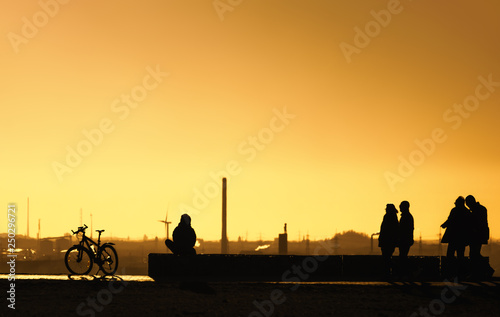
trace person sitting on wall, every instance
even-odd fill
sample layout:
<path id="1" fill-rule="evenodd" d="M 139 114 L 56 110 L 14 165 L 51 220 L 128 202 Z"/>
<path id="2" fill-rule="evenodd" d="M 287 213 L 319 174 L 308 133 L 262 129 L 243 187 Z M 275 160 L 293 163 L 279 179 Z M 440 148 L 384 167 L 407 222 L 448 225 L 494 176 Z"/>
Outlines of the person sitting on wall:
<path id="1" fill-rule="evenodd" d="M 168 249 L 172 251 L 173 254 L 178 255 L 195 255 L 196 253 L 194 246 L 196 242 L 196 234 L 194 230 L 191 226 L 191 219 L 189 215 L 183 214 L 180 221 L 178 225 L 173 232 L 173 241 L 169 239 L 165 239 L 165 243 Z"/>

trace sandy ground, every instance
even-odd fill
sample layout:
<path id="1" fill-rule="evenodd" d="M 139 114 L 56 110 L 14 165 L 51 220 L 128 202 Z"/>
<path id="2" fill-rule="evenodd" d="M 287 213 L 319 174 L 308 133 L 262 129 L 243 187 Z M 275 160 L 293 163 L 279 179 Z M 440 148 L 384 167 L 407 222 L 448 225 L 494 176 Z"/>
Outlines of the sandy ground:
<path id="1" fill-rule="evenodd" d="M 125 283 L 119 280 L 16 280 L 16 311 L 7 308 L 8 303 L 4 298 L 0 312 L 0 316 L 496 316 L 500 316 L 500 282 L 476 283 L 469 282 L 451 287 L 443 283 L 422 284 L 418 283 L 334 283 L 288 284 L 240 282 L 215 282 L 163 283 L 130 281 Z M 1 280 L 2 289 L 8 288 L 8 280 Z"/>

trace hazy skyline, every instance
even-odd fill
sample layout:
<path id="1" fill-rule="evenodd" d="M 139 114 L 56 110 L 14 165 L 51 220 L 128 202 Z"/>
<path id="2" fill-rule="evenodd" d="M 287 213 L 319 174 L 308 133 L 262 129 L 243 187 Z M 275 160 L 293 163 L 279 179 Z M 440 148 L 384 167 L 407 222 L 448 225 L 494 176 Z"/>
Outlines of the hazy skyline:
<path id="1" fill-rule="evenodd" d="M 16 203 L 19 211 L 17 227 L 20 234 L 26 233 L 26 198 L 30 197 L 30 235 L 35 237 L 38 219 L 42 218 L 42 236 L 54 236 L 69 232 L 80 224 L 80 207 L 89 226 L 92 212 L 95 227 L 119 237 L 165 236 L 163 220 L 168 207 L 172 231 L 184 211 L 189 213 L 198 236 L 211 241 L 221 238 L 221 177 L 228 176 L 228 236 L 231 241 L 247 234 L 250 240 L 276 238 L 286 221 L 291 239 L 309 233 L 312 239 L 330 238 L 337 232 L 351 229 L 369 234 L 379 231 L 386 204 L 408 200 L 415 220 L 415 235 L 435 239 L 457 196 L 472 194 L 487 207 L 492 237 L 500 239 L 500 202 L 498 196 L 500 142 L 500 44 L 498 39 L 500 4 L 494 1 L 472 2 L 396 1 L 211 1 L 67 1 L 43 0 L 36 2 L 8 2 L 0 4 L 0 23 L 4 40 L 0 42 L 1 91 L 0 144 L 3 151 L 0 173 L 1 202 L 7 212 L 7 203 Z"/>

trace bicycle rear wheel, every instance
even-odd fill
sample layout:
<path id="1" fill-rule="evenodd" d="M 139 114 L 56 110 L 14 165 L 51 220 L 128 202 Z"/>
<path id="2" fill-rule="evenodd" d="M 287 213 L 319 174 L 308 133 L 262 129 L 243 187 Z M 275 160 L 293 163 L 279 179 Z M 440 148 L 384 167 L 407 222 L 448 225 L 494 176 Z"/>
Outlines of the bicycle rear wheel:
<path id="1" fill-rule="evenodd" d="M 93 264 L 93 257 L 89 251 L 89 250 L 78 245 L 74 245 L 68 250 L 65 255 L 65 264 L 67 268 L 72 274 L 83 275 L 87 274 L 91 271 Z"/>
<path id="2" fill-rule="evenodd" d="M 118 265 L 118 258 L 116 250 L 110 245 L 106 245 L 101 248 L 99 253 L 98 256 L 99 261 L 100 259 L 100 264 L 99 264 L 102 271 L 107 275 L 112 275 L 116 272 Z"/>

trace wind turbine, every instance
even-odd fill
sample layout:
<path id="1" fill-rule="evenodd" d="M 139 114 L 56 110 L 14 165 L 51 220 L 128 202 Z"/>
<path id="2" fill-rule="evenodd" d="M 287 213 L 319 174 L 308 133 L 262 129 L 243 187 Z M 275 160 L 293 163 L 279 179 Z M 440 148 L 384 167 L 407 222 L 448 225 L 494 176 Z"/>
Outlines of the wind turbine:
<path id="1" fill-rule="evenodd" d="M 166 239 L 169 239 L 169 225 L 172 223 L 168 221 L 168 214 L 169 208 L 167 208 L 167 210 L 165 220 L 159 220 L 157 221 L 161 222 L 165 224 L 166 235 Z"/>

